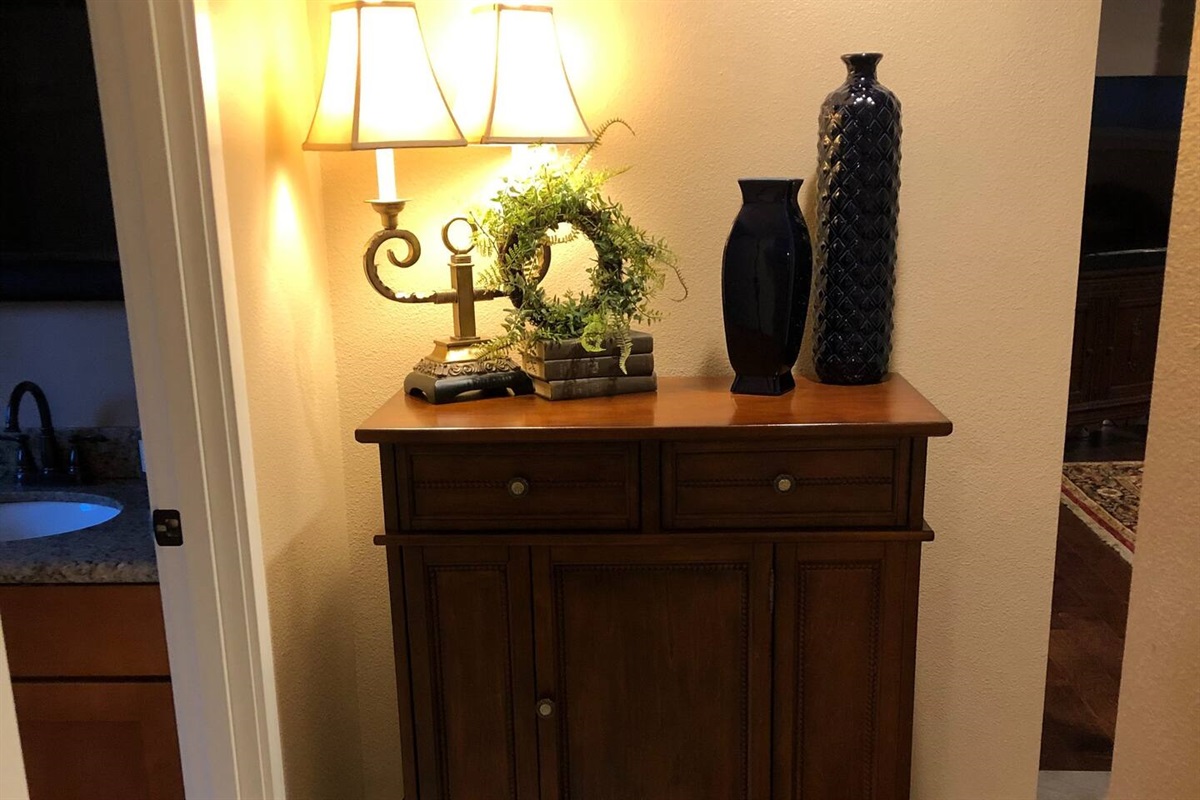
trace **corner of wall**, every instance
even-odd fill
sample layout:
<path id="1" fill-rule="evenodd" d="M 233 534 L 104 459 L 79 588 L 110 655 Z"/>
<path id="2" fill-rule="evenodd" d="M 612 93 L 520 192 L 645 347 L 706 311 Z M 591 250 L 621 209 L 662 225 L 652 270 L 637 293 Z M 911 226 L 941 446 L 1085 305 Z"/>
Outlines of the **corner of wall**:
<path id="1" fill-rule="evenodd" d="M 1200 539 L 1196 527 L 1200 512 L 1196 483 L 1200 470 L 1200 371 L 1200 169 L 1200 18 L 1194 30 L 1179 151 L 1155 370 L 1136 556 L 1133 572 L 1114 750 L 1113 773 L 1109 797 L 1113 800 L 1200 797 L 1200 657 Z"/>
<path id="2" fill-rule="evenodd" d="M 355 636 L 347 623 L 357 617 L 348 539 L 342 416 L 318 157 L 301 151 L 314 98 L 309 23 L 304 4 L 259 3 L 252 0 L 210 0 L 197 5 L 198 24 L 211 38 L 211 61 L 205 86 L 223 266 L 234 287 L 229 309 L 245 377 L 253 473 L 266 574 L 285 778 L 289 795 L 299 797 L 360 797 L 363 772 Z"/>

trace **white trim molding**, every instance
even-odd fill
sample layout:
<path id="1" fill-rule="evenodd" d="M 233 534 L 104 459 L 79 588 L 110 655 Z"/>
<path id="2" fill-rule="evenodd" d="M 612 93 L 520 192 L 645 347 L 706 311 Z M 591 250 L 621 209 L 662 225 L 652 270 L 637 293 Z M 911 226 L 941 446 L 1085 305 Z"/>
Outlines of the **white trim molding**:
<path id="1" fill-rule="evenodd" d="M 10 800 L 29 800 L 28 790 L 10 675 L 2 625 L 0 625 L 0 797 Z"/>
<path id="2" fill-rule="evenodd" d="M 87 0 L 102 113 L 152 507 L 179 509 L 183 523 L 184 546 L 157 550 L 186 794 L 194 798 L 284 798 L 282 763 L 264 575 L 240 357 L 230 342 L 238 342 L 222 277 L 193 0 Z"/>

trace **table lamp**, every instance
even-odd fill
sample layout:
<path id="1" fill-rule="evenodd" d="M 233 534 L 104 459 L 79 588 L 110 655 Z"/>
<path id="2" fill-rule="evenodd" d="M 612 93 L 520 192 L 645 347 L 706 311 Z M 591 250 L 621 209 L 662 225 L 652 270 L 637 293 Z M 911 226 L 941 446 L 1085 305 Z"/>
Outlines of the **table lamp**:
<path id="1" fill-rule="evenodd" d="M 474 301 L 500 295 L 474 290 L 470 245 L 454 246 L 450 239 L 451 220 L 443 230 L 443 240 L 450 251 L 451 290 L 434 292 L 399 292 L 390 287 L 380 275 L 380 250 L 394 267 L 407 268 L 416 264 L 422 254 L 419 240 L 413 232 L 399 228 L 398 218 L 406 203 L 396 191 L 393 147 L 461 147 L 468 144 L 450 111 L 428 57 L 414 2 L 359 2 L 335 5 L 331 11 L 329 43 L 321 93 L 304 150 L 375 150 L 379 196 L 368 201 L 380 217 L 382 227 L 367 242 L 363 258 L 364 273 L 374 289 L 386 299 L 403 303 L 454 303 L 454 331 L 452 336 L 436 340 L 433 352 L 418 363 L 405 382 L 405 390 L 423 395 L 432 402 L 441 402 L 460 393 L 489 386 L 502 389 L 513 384 L 529 384 L 528 378 L 510 363 L 501 360 L 478 363 L 472 348 L 482 342 L 475 332 Z M 398 240 L 406 243 L 407 251 L 401 259 L 388 244 Z"/>
<path id="2" fill-rule="evenodd" d="M 405 391 L 437 404 L 469 393 L 532 393 L 532 381 L 507 358 L 479 359 L 474 302 L 505 296 L 501 292 L 474 288 L 470 241 L 452 242 L 452 226 L 466 219 L 457 216 L 444 226 L 441 237 L 450 254 L 451 289 L 433 292 L 398 292 L 380 277 L 377 256 L 392 239 L 405 242 L 408 252 L 400 259 L 390 247 L 384 252 L 391 265 L 405 269 L 415 264 L 422 253 L 416 234 L 398 227 L 398 217 L 406 202 L 396 194 L 392 147 L 464 146 L 468 141 L 448 107 L 428 57 L 414 2 L 359 2 L 335 6 L 331 12 L 329 46 L 321 95 L 304 149 L 312 150 L 376 150 L 379 197 L 369 201 L 384 226 L 368 240 L 363 258 L 364 273 L 376 292 L 394 302 L 454 304 L 453 335 L 435 341 L 433 352 L 420 360 L 405 380 Z M 590 143 L 595 139 L 578 109 L 563 64 L 550 7 L 496 5 L 483 7 L 474 17 L 487 32 L 479 46 L 464 49 L 483 60 L 459 93 L 463 108 L 480 107 L 478 128 L 470 141 L 485 144 Z M 542 273 L 549 267 L 549 247 L 541 249 Z"/>

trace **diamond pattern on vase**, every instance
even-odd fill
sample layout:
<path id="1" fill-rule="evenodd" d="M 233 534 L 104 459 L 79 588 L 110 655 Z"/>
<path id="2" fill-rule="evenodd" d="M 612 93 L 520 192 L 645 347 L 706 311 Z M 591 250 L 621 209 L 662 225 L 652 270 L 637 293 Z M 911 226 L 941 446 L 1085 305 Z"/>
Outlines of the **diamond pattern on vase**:
<path id="1" fill-rule="evenodd" d="M 891 346 L 895 277 L 901 124 L 899 99 L 875 80 L 875 69 L 881 54 L 855 54 L 842 57 L 848 68 L 848 79 L 825 99 L 820 116 L 816 258 L 818 263 L 814 302 L 815 320 L 814 366 L 822 381 L 840 384 L 878 383 L 887 372 Z"/>

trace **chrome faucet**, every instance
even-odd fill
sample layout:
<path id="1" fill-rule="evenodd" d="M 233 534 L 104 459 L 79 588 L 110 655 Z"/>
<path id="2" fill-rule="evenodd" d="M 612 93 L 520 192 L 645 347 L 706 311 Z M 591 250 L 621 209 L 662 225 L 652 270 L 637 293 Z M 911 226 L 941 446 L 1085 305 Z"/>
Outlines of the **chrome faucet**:
<path id="1" fill-rule="evenodd" d="M 59 475 L 56 443 L 49 404 L 43 390 L 36 384 L 30 381 L 24 381 L 17 384 L 10 396 L 5 415 L 5 433 L 13 435 L 5 437 L 17 441 L 17 461 L 15 479 L 18 484 L 24 485 L 40 481 L 54 481 Z M 29 437 L 21 432 L 19 421 L 19 409 L 21 401 L 26 394 L 32 395 L 40 416 L 42 465 L 39 473 L 29 448 Z"/>

